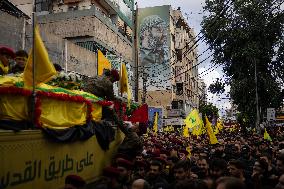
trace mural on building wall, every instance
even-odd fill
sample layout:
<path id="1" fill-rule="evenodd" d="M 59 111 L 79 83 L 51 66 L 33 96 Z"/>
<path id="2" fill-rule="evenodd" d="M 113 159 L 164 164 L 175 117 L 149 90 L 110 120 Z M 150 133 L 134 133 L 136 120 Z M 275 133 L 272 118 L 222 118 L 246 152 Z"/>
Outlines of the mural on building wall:
<path id="1" fill-rule="evenodd" d="M 152 7 L 139 9 L 138 14 L 138 23 L 139 45 L 139 58 L 140 68 L 144 70 L 141 70 L 148 75 L 147 85 L 150 86 L 148 90 L 164 89 L 170 86 L 171 69 L 170 62 L 170 29 L 169 25 L 170 21 L 170 6 L 166 5 L 164 6 Z"/>
<path id="2" fill-rule="evenodd" d="M 169 6 L 164 6 L 162 7 L 146 8 L 139 11 L 139 21 L 140 51 L 140 61 L 141 65 L 146 65 L 151 63 L 155 63 L 162 64 L 167 62 L 169 58 L 169 45 L 168 41 L 169 25 L 168 16 L 169 18 L 169 10 L 164 9 Z M 165 12 L 168 13 L 168 15 L 165 15 Z M 157 13 L 161 12 L 161 14 Z"/>

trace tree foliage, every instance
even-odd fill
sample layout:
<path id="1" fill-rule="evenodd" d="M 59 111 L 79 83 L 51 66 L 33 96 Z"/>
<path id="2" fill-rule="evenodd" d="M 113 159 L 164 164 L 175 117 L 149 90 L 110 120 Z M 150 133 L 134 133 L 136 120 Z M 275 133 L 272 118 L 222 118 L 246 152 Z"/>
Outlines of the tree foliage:
<path id="1" fill-rule="evenodd" d="M 217 118 L 219 117 L 218 110 L 219 112 L 218 108 L 211 103 L 206 103 L 208 104 L 201 104 L 199 107 L 199 112 L 202 113 L 203 120 L 205 120 L 204 117 L 205 119 L 205 114 L 209 119 L 211 122 L 212 118 Z"/>
<path id="2" fill-rule="evenodd" d="M 208 87 L 208 89 L 211 93 L 216 94 L 221 94 L 225 92 L 225 84 L 223 83 L 222 82 L 218 77 L 217 80 Z"/>
<path id="3" fill-rule="evenodd" d="M 280 8 L 281 1 L 274 0 L 206 0 L 205 11 L 209 14 L 202 20 L 202 30 L 207 43 L 214 54 L 213 63 L 222 64 L 225 75 L 228 78 L 226 82 L 231 86 L 230 94 L 234 104 L 236 104 L 240 112 L 246 115 L 252 124 L 256 116 L 256 97 L 255 69 L 257 74 L 257 85 L 259 97 L 259 105 L 263 110 L 269 107 L 279 108 L 283 100 L 283 91 L 281 91 L 281 85 L 284 81 L 284 36 L 283 32 L 284 20 L 284 13 Z"/>

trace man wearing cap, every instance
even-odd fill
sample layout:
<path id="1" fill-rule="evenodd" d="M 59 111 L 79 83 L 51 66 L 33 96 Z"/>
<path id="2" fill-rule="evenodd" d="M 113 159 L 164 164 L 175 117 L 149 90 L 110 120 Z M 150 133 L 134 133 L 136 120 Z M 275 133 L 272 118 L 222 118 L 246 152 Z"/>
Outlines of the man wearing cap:
<path id="1" fill-rule="evenodd" d="M 14 59 L 15 58 L 15 54 L 13 50 L 12 49 L 8 47 L 2 47 L 4 46 L 0 47 L 0 75 L 4 75 L 8 74 L 10 66 L 10 61 Z"/>
<path id="2" fill-rule="evenodd" d="M 84 188 L 86 184 L 86 183 L 80 176 L 74 175 L 68 175 L 65 179 L 65 185 L 64 189 L 84 189 Z"/>
<path id="3" fill-rule="evenodd" d="M 107 178 L 108 180 L 109 178 L 108 188 L 110 189 L 114 189 L 121 188 L 121 186 L 119 182 L 120 170 L 118 168 L 110 166 L 103 168 L 103 176 Z"/>
<path id="4" fill-rule="evenodd" d="M 129 188 L 131 183 L 130 184 L 132 172 L 133 167 L 133 163 L 127 160 L 122 158 L 119 158 L 116 160 L 117 168 L 120 172 L 119 179 L 118 179 L 123 188 Z"/>

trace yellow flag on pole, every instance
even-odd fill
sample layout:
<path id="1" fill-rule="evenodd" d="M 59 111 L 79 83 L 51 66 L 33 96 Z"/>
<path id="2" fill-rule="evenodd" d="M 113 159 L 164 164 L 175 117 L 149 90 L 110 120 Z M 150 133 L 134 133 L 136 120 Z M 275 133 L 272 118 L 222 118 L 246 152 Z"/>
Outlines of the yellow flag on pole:
<path id="1" fill-rule="evenodd" d="M 197 110 L 198 109 L 193 109 L 189 115 L 188 115 L 184 121 L 184 122 L 188 128 L 194 128 L 195 126 L 203 124 L 202 119 L 201 119 Z"/>
<path id="2" fill-rule="evenodd" d="M 108 69 L 110 70 L 112 66 L 110 62 L 108 60 L 99 49 L 98 51 L 98 75 L 102 75 L 104 70 L 104 69 Z"/>
<path id="3" fill-rule="evenodd" d="M 265 127 L 264 138 L 264 140 L 272 141 L 272 140 Z"/>
<path id="4" fill-rule="evenodd" d="M 128 107 L 130 107 L 130 102 L 132 97 L 131 96 L 131 92 L 129 88 L 128 77 L 128 75 L 126 67 L 124 63 L 122 63 L 121 66 L 121 74 L 120 85 L 120 89 L 121 93 L 127 92 L 125 93 L 127 93 L 128 103 Z"/>
<path id="5" fill-rule="evenodd" d="M 158 114 L 156 111 L 155 116 L 153 127 L 153 130 L 155 134 L 157 133 L 158 129 Z"/>
<path id="6" fill-rule="evenodd" d="M 210 144 L 214 144 L 218 143 L 218 141 L 213 131 L 213 130 L 212 126 L 207 117 L 206 115 L 205 117 L 206 121 L 206 125 L 205 126 L 207 131 L 208 137 L 209 135 Z"/>
<path id="7" fill-rule="evenodd" d="M 189 158 L 190 160 L 191 156 L 191 150 L 189 145 L 187 148 L 186 146 L 186 150 L 188 153 L 187 158 Z"/>
<path id="8" fill-rule="evenodd" d="M 49 58 L 48 53 L 41 38 L 38 26 L 36 26 L 34 31 L 35 33 L 35 50 L 35 56 L 34 60 L 35 70 L 35 85 L 37 85 L 41 83 L 45 83 L 52 79 L 52 76 L 56 75 L 56 71 L 53 64 L 52 63 Z M 23 75 L 23 79 L 26 86 L 32 86 L 33 84 L 33 50 L 31 50 L 28 57 L 27 63 L 24 70 Z"/>
<path id="9" fill-rule="evenodd" d="M 185 125 L 183 129 L 183 137 L 189 137 L 189 129 L 187 125 Z"/>

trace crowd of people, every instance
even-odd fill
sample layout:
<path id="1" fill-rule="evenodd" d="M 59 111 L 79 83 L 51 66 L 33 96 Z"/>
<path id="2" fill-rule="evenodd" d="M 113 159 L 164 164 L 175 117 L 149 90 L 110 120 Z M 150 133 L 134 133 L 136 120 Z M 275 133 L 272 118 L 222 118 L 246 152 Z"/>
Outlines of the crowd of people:
<path id="1" fill-rule="evenodd" d="M 150 131 L 145 134 L 139 134 L 139 126 L 131 123 L 124 123 L 125 126 L 120 128 L 125 134 L 125 138 L 114 157 L 111 165 L 103 170 L 102 177 L 97 178 L 95 182 L 87 185 L 83 179 L 76 175 L 69 175 L 66 179 L 66 184 L 65 189 L 78 189 L 82 188 L 103 189 L 181 189 L 185 188 L 196 189 L 242 189 L 246 188 L 259 189 L 284 189 L 284 133 L 282 128 L 268 129 L 273 139 L 272 141 L 264 140 L 263 135 L 254 133 L 253 131 L 241 132 L 237 129 L 233 131 L 224 129 L 217 134 L 218 143 L 214 145 L 210 145 L 207 135 L 183 137 L 181 131 L 175 130 L 171 132 L 160 132 L 154 133 Z M 28 55 L 23 49 L 15 52 L 10 48 L 2 46 L 0 49 L 0 75 L 5 75 L 11 73 L 15 74 L 23 72 L 27 61 Z M 105 72 L 100 86 L 98 79 L 93 81 L 89 86 L 90 92 L 105 91 L 103 94 L 96 94 L 110 100 L 114 98 L 112 86 L 114 82 L 119 80 L 119 75 L 117 71 L 112 70 L 108 72 Z M 108 90 L 96 90 L 100 87 Z"/>
<path id="2" fill-rule="evenodd" d="M 0 75 L 6 75 L 12 73 L 14 74 L 21 73 L 23 72 L 28 58 L 28 53 L 24 50 L 19 50 L 15 52 L 13 49 L 5 46 L 1 46 L 0 49 Z"/>
<path id="3" fill-rule="evenodd" d="M 187 188 L 190 189 L 243 189 L 247 188 L 254 189 L 284 189 L 284 143 L 283 139 L 284 135 L 282 128 L 268 129 L 271 134 L 272 141 L 263 140 L 263 135 L 257 134 L 252 131 L 246 133 L 240 132 L 237 128 L 234 132 L 225 129 L 217 135 L 218 143 L 214 145 L 210 145 L 206 134 L 199 137 L 192 136 L 184 138 L 180 132 L 174 131 L 170 133 L 160 132 L 156 133 L 150 132 L 141 136 L 137 136 L 137 126 L 131 126 L 126 133 L 126 137 L 114 158 L 111 166 L 105 168 L 103 172 L 103 176 L 97 179 L 97 181 L 85 187 L 96 189 L 179 189 Z"/>

